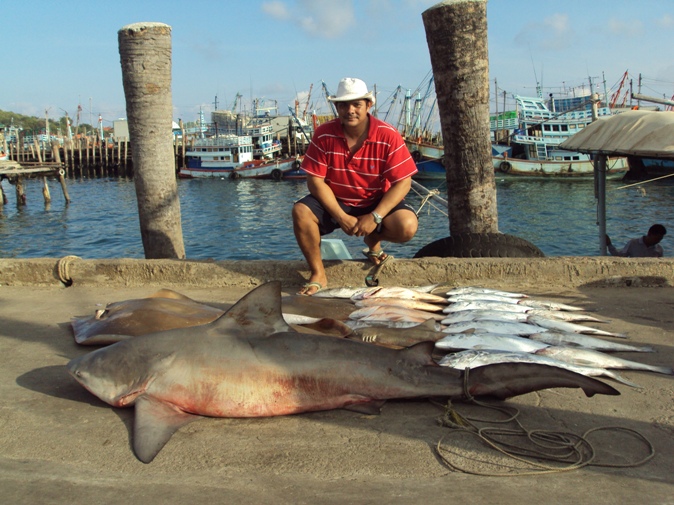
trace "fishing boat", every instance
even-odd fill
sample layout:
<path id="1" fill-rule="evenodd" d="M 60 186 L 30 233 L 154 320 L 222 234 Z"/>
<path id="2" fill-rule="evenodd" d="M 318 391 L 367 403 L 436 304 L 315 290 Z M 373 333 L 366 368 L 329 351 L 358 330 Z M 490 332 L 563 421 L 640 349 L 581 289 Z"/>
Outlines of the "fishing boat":
<path id="1" fill-rule="evenodd" d="M 490 128 L 492 143 L 492 164 L 495 171 L 513 176 L 577 178 L 587 177 L 591 178 L 595 169 L 589 155 L 566 151 L 558 148 L 559 144 L 592 122 L 592 103 L 590 94 L 586 92 L 571 96 L 544 100 L 540 91 L 538 98 L 515 96 L 516 109 L 490 116 Z M 444 154 L 442 135 L 430 133 L 427 127 L 435 111 L 436 101 L 432 94 L 433 81 L 431 76 L 424 97 L 419 92 L 413 106 L 409 91 L 404 102 L 398 127 L 412 156 L 417 164 L 418 172 L 414 177 L 418 179 L 440 179 L 445 177 L 445 170 L 442 162 Z M 607 175 L 614 178 L 622 176 L 630 169 L 626 157 L 612 157 L 607 160 Z M 612 115 L 611 108 L 607 106 L 597 107 L 597 117 Z M 423 115 L 429 118 L 422 122 Z"/>
<path id="2" fill-rule="evenodd" d="M 252 178 L 282 180 L 285 174 L 299 169 L 299 161 L 297 157 L 281 158 L 282 145 L 280 139 L 273 139 L 273 129 L 269 116 L 259 117 L 255 114 L 251 120 L 231 111 L 214 111 L 212 117 L 213 121 L 201 138 L 196 138 L 185 152 L 185 166 L 178 171 L 178 178 L 198 178 L 209 177 L 238 179 L 243 178 Z"/>
<path id="3" fill-rule="evenodd" d="M 547 101 L 540 97 L 536 98 L 515 96 L 517 110 L 490 117 L 490 128 L 494 142 L 492 148 L 492 161 L 494 170 L 509 175 L 555 177 L 593 177 L 594 165 L 589 155 L 560 149 L 559 144 L 583 129 L 593 121 L 592 104 L 591 97 L 585 96 L 556 99 L 552 97 Z M 607 160 L 607 176 L 620 177 L 629 169 L 626 157 L 612 157 Z M 597 107 L 596 113 L 598 117 L 613 115 L 609 106 Z"/>
<path id="4" fill-rule="evenodd" d="M 416 163 L 418 172 L 413 177 L 414 179 L 421 180 L 446 179 L 446 174 L 445 169 L 442 162 L 444 154 L 444 148 L 442 144 L 442 139 L 440 134 L 432 137 L 426 136 L 419 136 L 413 139 L 406 137 L 405 140 L 406 145 Z"/>

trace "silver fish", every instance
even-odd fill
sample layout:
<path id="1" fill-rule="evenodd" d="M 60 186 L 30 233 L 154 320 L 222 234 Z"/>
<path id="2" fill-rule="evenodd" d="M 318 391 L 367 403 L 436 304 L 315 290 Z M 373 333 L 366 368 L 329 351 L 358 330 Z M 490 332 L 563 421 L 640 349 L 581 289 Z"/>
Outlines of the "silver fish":
<path id="1" fill-rule="evenodd" d="M 516 312 L 526 312 L 533 309 L 530 307 L 518 304 L 508 303 L 503 303 L 483 301 L 467 301 L 465 302 L 458 302 L 452 303 L 442 310 L 443 312 L 448 313 L 469 310 L 494 310 Z"/>
<path id="2" fill-rule="evenodd" d="M 581 311 L 586 310 L 580 307 L 565 304 L 551 301 L 535 300 L 529 299 L 521 300 L 518 302 L 519 304 L 535 308 L 546 309 L 550 310 L 571 311 Z"/>
<path id="3" fill-rule="evenodd" d="M 616 369 L 627 369 L 647 371 L 670 375 L 674 374 L 672 367 L 656 366 L 623 359 L 600 352 L 595 350 L 565 347 L 550 346 L 539 350 L 535 352 L 536 354 L 550 357 L 576 365 Z"/>
<path id="4" fill-rule="evenodd" d="M 636 384 L 626 379 L 612 371 L 601 368 L 595 367 L 573 365 L 563 361 L 545 356 L 523 352 L 507 352 L 492 350 L 467 350 L 461 352 L 450 354 L 442 358 L 439 362 L 440 365 L 462 370 L 466 368 L 471 368 L 498 363 L 536 363 L 566 369 L 584 375 L 594 377 L 601 376 L 605 376 L 627 385 L 634 387 L 641 387 Z"/>
<path id="5" fill-rule="evenodd" d="M 334 288 L 327 288 L 316 292 L 312 297 L 319 298 L 328 298 L 351 299 L 351 297 L 362 292 L 370 290 L 377 289 L 373 287 L 362 287 L 358 288 L 348 287 L 336 287 Z"/>
<path id="6" fill-rule="evenodd" d="M 517 298 L 486 293 L 475 293 L 473 294 L 469 293 L 467 294 L 451 295 L 447 297 L 447 300 L 452 303 L 463 302 L 468 301 L 506 303 L 516 304 L 520 300 Z"/>
<path id="7" fill-rule="evenodd" d="M 577 347 L 606 352 L 656 352 L 651 346 L 635 346 L 606 340 L 588 335 L 572 332 L 564 332 L 553 330 L 545 332 L 529 335 L 528 338 L 555 346 Z"/>
<path id="8" fill-rule="evenodd" d="M 319 321 L 324 318 L 307 316 L 296 314 L 291 314 L 283 313 L 283 318 L 287 324 L 291 325 L 295 325 L 310 324 L 315 323 Z"/>
<path id="9" fill-rule="evenodd" d="M 526 322 L 529 313 L 521 312 L 485 310 L 466 310 L 456 312 L 446 313 L 442 323 L 449 325 L 456 323 L 467 322 L 481 320 L 506 321 Z"/>
<path id="10" fill-rule="evenodd" d="M 402 287 L 376 287 L 366 291 L 361 292 L 354 294 L 350 299 L 354 301 L 366 298 L 404 298 L 425 301 L 430 303 L 447 304 L 447 300 L 441 296 L 423 292 L 408 288 Z"/>
<path id="11" fill-rule="evenodd" d="M 484 309 L 480 310 L 470 310 L 447 313 L 443 320 L 443 324 L 450 324 L 454 322 L 460 322 L 478 320 L 496 320 L 526 322 L 530 316 L 535 315 L 552 319 L 559 319 L 571 322 L 607 322 L 596 318 L 582 314 L 569 312 L 535 309 L 525 312 L 520 312 L 489 310 Z"/>
<path id="12" fill-rule="evenodd" d="M 551 319 L 557 319 L 570 322 L 589 322 L 608 323 L 608 321 L 578 312 L 573 312 L 557 310 L 537 309 L 533 309 L 526 312 L 527 316 L 535 315 L 545 317 Z"/>
<path id="13" fill-rule="evenodd" d="M 353 311 L 349 316 L 350 319 L 359 319 L 371 316 L 381 316 L 380 319 L 388 319 L 394 316 L 409 316 L 413 318 L 419 318 L 423 321 L 430 319 L 434 319 L 439 321 L 444 318 L 444 314 L 438 314 L 426 311 L 394 306 L 370 306 L 359 308 Z"/>
<path id="14" fill-rule="evenodd" d="M 502 296 L 512 297 L 517 298 L 525 298 L 529 296 L 525 294 L 487 288 L 475 287 L 462 287 L 454 288 L 446 292 L 447 297 L 448 296 L 466 294 L 492 294 Z"/>
<path id="15" fill-rule="evenodd" d="M 355 302 L 355 307 L 380 306 L 393 306 L 432 312 L 440 312 L 446 306 L 444 305 L 433 304 L 420 300 L 393 298 L 366 298 Z"/>
<path id="16" fill-rule="evenodd" d="M 537 316 L 532 316 L 528 319 L 530 323 L 552 330 L 556 330 L 596 335 L 610 336 L 620 338 L 628 338 L 625 334 L 618 333 L 597 329 L 589 326 L 558 320 L 554 320 Z"/>
<path id="17" fill-rule="evenodd" d="M 371 327 L 404 329 L 416 327 L 427 322 L 427 321 L 421 323 L 414 321 L 402 321 L 380 320 L 366 320 L 360 319 L 358 320 L 349 320 L 345 321 L 345 324 L 354 330 Z M 441 331 L 445 326 L 433 320 L 429 320 L 434 324 L 433 328 L 437 331 Z"/>
<path id="18" fill-rule="evenodd" d="M 449 333 L 463 333 L 471 331 L 485 333 L 494 333 L 515 335 L 524 336 L 535 333 L 545 332 L 545 328 L 534 324 L 511 321 L 483 320 L 475 320 L 466 322 L 449 324 L 442 332 Z M 447 324 L 443 320 L 442 324 Z"/>
<path id="19" fill-rule="evenodd" d="M 487 333 L 465 333 L 463 334 L 450 334 L 435 342 L 436 348 L 450 350 L 465 350 L 469 349 L 478 350 L 492 350 L 511 351 L 532 352 L 549 346 L 541 342 L 534 341 L 527 338 L 511 335 Z"/>
<path id="20" fill-rule="evenodd" d="M 364 315 L 357 320 L 368 323 L 387 321 L 409 322 L 419 324 L 426 322 L 427 318 L 420 316 L 395 312 L 387 312 L 378 314 Z"/>

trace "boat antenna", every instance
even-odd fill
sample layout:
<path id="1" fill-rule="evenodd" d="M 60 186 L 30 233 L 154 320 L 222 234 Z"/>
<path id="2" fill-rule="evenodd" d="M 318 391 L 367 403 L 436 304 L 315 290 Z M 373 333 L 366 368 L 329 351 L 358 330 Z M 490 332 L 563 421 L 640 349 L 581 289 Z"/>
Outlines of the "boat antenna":
<path id="1" fill-rule="evenodd" d="M 530 55 L 532 63 L 532 66 L 536 83 L 537 96 L 542 99 L 542 90 L 541 83 L 538 79 L 537 73 L 536 72 L 535 65 L 532 52 L 530 47 Z M 541 73 L 542 75 L 542 70 Z"/>

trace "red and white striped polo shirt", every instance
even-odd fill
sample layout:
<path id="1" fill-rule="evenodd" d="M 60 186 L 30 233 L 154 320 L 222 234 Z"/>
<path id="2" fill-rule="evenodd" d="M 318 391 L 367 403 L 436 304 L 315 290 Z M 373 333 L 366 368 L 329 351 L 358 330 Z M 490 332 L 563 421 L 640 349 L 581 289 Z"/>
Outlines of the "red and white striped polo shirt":
<path id="1" fill-rule="evenodd" d="M 369 120 L 368 135 L 362 147 L 351 157 L 341 123 L 336 119 L 319 126 L 315 132 L 302 164 L 302 169 L 313 176 L 323 178 L 330 187 L 338 200 L 347 205 L 358 207 L 364 207 L 376 202 L 391 185 L 416 173 L 417 168 L 399 132 L 390 125 L 368 114 Z"/>

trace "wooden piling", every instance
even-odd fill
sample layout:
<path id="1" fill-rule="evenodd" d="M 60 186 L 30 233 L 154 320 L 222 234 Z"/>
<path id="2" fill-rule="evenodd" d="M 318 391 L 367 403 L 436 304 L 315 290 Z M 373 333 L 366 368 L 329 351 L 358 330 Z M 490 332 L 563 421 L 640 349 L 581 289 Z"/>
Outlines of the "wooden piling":
<path id="1" fill-rule="evenodd" d="M 16 200 L 17 206 L 26 205 L 27 199 L 25 194 L 25 190 L 23 186 L 23 181 L 21 176 L 17 177 L 15 182 Z"/>
<path id="2" fill-rule="evenodd" d="M 432 66 L 444 145 L 444 165 L 446 169 L 447 187 L 452 190 L 448 193 L 450 235 L 469 232 L 476 233 L 498 233 L 498 219 L 495 180 L 491 157 L 491 143 L 489 127 L 489 90 L 486 0 L 445 0 L 426 10 L 422 14 Z"/>
<path id="3" fill-rule="evenodd" d="M 70 203 L 71 201 L 67 190 L 66 183 L 63 170 L 60 170 L 57 176 L 62 189 L 62 190 L 66 204 L 66 205 Z"/>
<path id="4" fill-rule="evenodd" d="M 45 204 L 49 204 L 51 202 L 51 198 L 46 176 L 42 176 L 43 184 L 42 192 L 44 198 Z"/>

